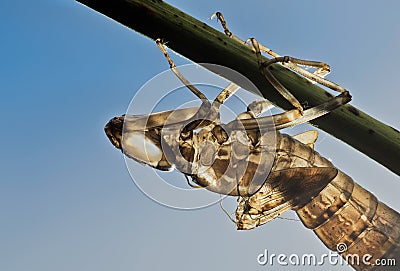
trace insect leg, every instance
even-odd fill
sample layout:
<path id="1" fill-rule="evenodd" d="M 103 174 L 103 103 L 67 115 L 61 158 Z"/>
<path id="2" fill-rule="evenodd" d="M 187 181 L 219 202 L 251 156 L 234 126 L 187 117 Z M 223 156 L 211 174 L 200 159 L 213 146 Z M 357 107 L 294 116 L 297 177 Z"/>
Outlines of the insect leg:
<path id="1" fill-rule="evenodd" d="M 287 67 L 299 73 L 307 78 L 313 74 L 322 78 L 324 78 L 330 72 L 330 68 L 328 64 L 321 62 L 315 62 L 311 63 L 308 63 L 313 65 L 308 65 L 305 63 L 296 63 L 303 66 L 308 66 L 317 68 L 312 73 L 300 67 L 294 63 L 282 63 L 282 65 Z M 254 47 L 247 44 L 247 42 L 242 40 L 236 36 L 230 31 L 224 18 L 221 12 L 215 12 L 211 17 L 211 19 L 215 17 L 217 18 L 217 21 L 220 21 L 226 35 L 231 38 L 237 41 L 250 47 L 255 51 Z M 259 43 L 260 51 L 264 52 L 273 57 L 273 58 L 280 57 L 280 55 L 271 49 Z"/>
<path id="2" fill-rule="evenodd" d="M 299 110 L 295 109 L 279 114 L 271 116 L 265 117 L 236 120 L 232 121 L 226 125 L 226 129 L 232 129 L 237 126 L 239 121 L 243 125 L 246 130 L 263 129 L 267 129 L 274 128 L 278 130 L 297 125 L 307 122 L 324 115 L 345 104 L 351 100 L 351 96 L 347 92 L 339 95 L 321 104 L 303 111 L 303 114 L 300 114 Z"/>
<path id="3" fill-rule="evenodd" d="M 226 100 L 232 95 L 239 89 L 239 86 L 232 82 L 227 86 L 227 87 L 220 92 L 214 100 L 209 111 L 205 111 L 204 119 L 210 121 L 214 123 L 220 123 L 219 112 L 220 107 L 225 100 Z M 194 122 L 185 127 L 186 131 L 197 129 L 202 123 L 203 122 L 198 123 Z M 201 114 L 197 115 L 197 119 L 201 119 Z M 199 110 L 200 111 L 201 107 Z"/>
<path id="4" fill-rule="evenodd" d="M 218 22 L 219 20 L 223 28 L 225 33 L 228 37 L 232 38 L 237 41 L 243 44 L 245 44 L 245 42 L 236 36 L 229 30 L 226 22 L 221 12 L 217 12 L 211 15 L 210 19 L 214 19 L 212 18 L 216 17 Z"/>
<path id="5" fill-rule="evenodd" d="M 261 52 L 260 51 L 258 42 L 254 39 L 250 39 L 256 51 L 259 66 L 262 73 L 268 80 L 278 91 L 279 93 L 296 107 L 300 114 L 300 115 L 292 110 L 280 115 L 276 115 L 275 122 L 278 125 L 282 125 L 282 128 L 299 124 L 316 118 L 325 114 L 351 100 L 351 97 L 348 91 L 334 83 L 314 75 L 311 78 L 316 81 L 327 86 L 336 91 L 341 92 L 339 96 L 332 98 L 325 103 L 316 107 L 309 109 L 305 112 L 297 99 L 279 82 L 269 70 L 268 66 L 274 63 L 281 62 L 290 62 L 311 65 L 318 62 L 309 61 L 288 57 L 278 57 L 265 62 L 262 62 Z"/>
<path id="6" fill-rule="evenodd" d="M 226 87 L 226 88 L 222 90 L 214 100 L 212 106 L 216 111 L 218 111 L 221 104 L 237 91 L 239 88 L 239 86 L 232 82 Z"/>
<path id="7" fill-rule="evenodd" d="M 218 112 L 221 104 L 238 90 L 239 86 L 231 82 L 225 89 L 223 89 L 211 104 L 207 98 L 182 75 L 165 49 L 160 39 L 157 39 L 156 42 L 159 48 L 163 53 L 167 60 L 170 65 L 171 69 L 181 82 L 195 95 L 202 100 L 202 104 L 199 109 L 197 113 L 190 119 L 190 124 L 186 126 L 182 131 L 185 132 L 193 130 L 202 126 L 208 125 L 209 122 L 219 122 L 219 117 Z M 200 121 L 203 119 L 209 120 L 207 122 Z"/>
<path id="8" fill-rule="evenodd" d="M 242 40 L 236 36 L 230 31 L 224 18 L 224 17 L 221 12 L 215 12 L 211 17 L 212 20 L 215 16 L 217 19 L 217 21 L 220 21 L 226 35 L 231 38 L 249 47 L 254 50 L 254 48 L 250 45 L 247 44 L 246 41 Z M 273 57 L 279 57 L 280 55 L 272 50 L 262 45 L 260 45 L 261 47 L 261 51 L 265 52 L 269 55 Z"/>
<path id="9" fill-rule="evenodd" d="M 247 106 L 247 111 L 245 112 L 240 113 L 237 117 L 237 119 L 242 119 L 240 120 L 247 119 L 253 119 L 259 117 L 260 115 L 273 107 L 274 107 L 272 103 L 265 99 L 261 100 L 258 100 L 254 101 Z"/>
<path id="10" fill-rule="evenodd" d="M 282 114 L 275 115 L 273 116 L 276 130 L 282 129 L 305 123 L 322 116 L 347 103 L 351 100 L 351 96 L 346 92 L 331 99 L 326 102 L 311 108 L 305 110 L 302 115 L 297 118 L 295 110 L 288 111 Z"/>
<path id="11" fill-rule="evenodd" d="M 286 89 L 280 81 L 276 79 L 276 78 L 270 71 L 267 67 L 272 64 L 278 62 L 289 62 L 287 61 L 277 61 L 281 58 L 280 57 L 271 59 L 270 61 L 266 62 L 263 61 L 261 53 L 258 42 L 253 38 L 250 39 L 256 52 L 256 55 L 258 60 L 258 64 L 261 72 L 267 79 L 276 90 L 287 100 L 296 108 L 302 113 L 303 112 L 303 108 L 298 100 L 291 94 L 289 90 Z"/>
<path id="12" fill-rule="evenodd" d="M 304 60 L 293 58 L 289 58 L 290 61 L 274 61 L 277 62 L 282 62 L 281 64 L 286 67 L 296 72 L 310 80 L 310 81 L 319 83 L 332 89 L 341 92 L 345 92 L 346 90 L 338 85 L 323 78 L 330 72 L 330 66 L 323 62 Z M 243 44 L 245 44 L 252 48 L 256 53 L 257 51 L 255 47 L 247 44 L 247 41 L 242 40 L 236 36 L 230 31 L 224 18 L 221 12 L 217 12 L 211 16 L 211 20 L 214 16 L 220 21 L 226 35 Z M 257 42 L 260 52 L 264 52 L 273 57 L 273 58 L 277 58 L 281 57 L 280 55 L 269 48 Z M 300 67 L 300 66 L 313 67 L 317 69 L 313 72 L 309 71 Z"/>
<path id="13" fill-rule="evenodd" d="M 330 73 L 330 66 L 327 64 L 323 62 L 302 60 L 301 62 L 295 63 L 297 62 L 292 62 L 282 63 L 283 66 L 287 67 L 296 72 L 313 81 L 316 75 L 317 77 L 323 78 Z M 259 44 L 260 51 L 266 53 L 274 58 L 276 58 L 281 57 L 281 56 L 270 49 L 261 44 Z M 313 72 L 310 72 L 307 70 L 298 66 L 298 65 L 308 67 L 312 67 L 317 69 Z"/>
<path id="14" fill-rule="evenodd" d="M 160 50 L 162 51 L 168 62 L 172 71 L 183 84 L 195 95 L 202 100 L 202 103 L 196 114 L 191 117 L 187 122 L 188 124 L 183 128 L 181 133 L 187 133 L 197 128 L 208 125 L 210 121 L 218 120 L 218 114 L 212 114 L 214 110 L 211 110 L 211 104 L 205 95 L 188 81 L 180 72 L 170 57 L 168 53 L 165 49 L 162 43 L 161 39 L 157 39 L 156 43 Z M 208 120 L 208 122 L 203 122 L 204 118 Z"/>
<path id="15" fill-rule="evenodd" d="M 176 67 L 176 66 L 165 49 L 162 43 L 161 39 L 156 39 L 156 43 L 159 48 L 163 53 L 169 64 L 171 69 L 173 72 L 181 82 L 199 98 L 204 102 L 209 102 L 205 95 L 203 94 L 186 79 L 180 72 Z"/>
<path id="16" fill-rule="evenodd" d="M 283 56 L 276 57 L 266 62 L 262 62 L 261 53 L 261 46 L 254 37 L 249 39 L 250 40 L 255 49 L 258 59 L 260 67 L 261 66 L 264 68 L 272 64 L 279 62 L 283 64 L 295 64 L 293 67 L 288 67 L 296 72 L 310 80 L 325 86 L 335 91 L 340 92 L 346 92 L 347 90 L 335 83 L 323 78 L 330 70 L 329 65 L 323 62 L 306 60 L 296 58 L 288 56 Z M 312 73 L 295 65 L 298 64 L 304 66 L 315 67 L 319 70 L 322 70 L 323 75 L 316 73 L 317 72 Z"/>
<path id="17" fill-rule="evenodd" d="M 254 101 L 247 106 L 247 112 L 251 112 L 254 116 L 255 117 L 259 117 L 261 114 L 274 107 L 274 105 L 269 101 L 265 99 L 261 99 L 263 100 L 258 100 Z"/>

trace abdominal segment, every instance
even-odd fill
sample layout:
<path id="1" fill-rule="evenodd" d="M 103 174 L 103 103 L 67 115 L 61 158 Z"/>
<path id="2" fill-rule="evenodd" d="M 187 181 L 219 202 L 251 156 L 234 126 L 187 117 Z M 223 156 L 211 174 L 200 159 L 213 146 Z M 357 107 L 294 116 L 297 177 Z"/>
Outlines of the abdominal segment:
<path id="1" fill-rule="evenodd" d="M 400 262 L 400 215 L 395 211 L 383 203 L 377 200 L 375 196 L 357 184 L 347 175 L 339 171 L 338 175 L 315 197 L 305 205 L 296 211 L 303 224 L 308 228 L 312 229 L 325 245 L 330 249 L 334 251 L 338 251 L 356 270 L 390 270 L 388 266 L 380 266 L 374 264 L 381 259 L 395 259 L 398 265 Z"/>

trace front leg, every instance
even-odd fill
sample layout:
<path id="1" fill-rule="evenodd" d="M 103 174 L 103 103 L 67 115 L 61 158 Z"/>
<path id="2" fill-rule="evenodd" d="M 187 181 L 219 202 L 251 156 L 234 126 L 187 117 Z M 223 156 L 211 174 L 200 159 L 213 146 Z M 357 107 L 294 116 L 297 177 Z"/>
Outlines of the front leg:
<path id="1" fill-rule="evenodd" d="M 157 39 L 156 42 L 157 45 L 164 55 L 168 62 L 172 71 L 183 84 L 195 95 L 200 99 L 201 99 L 202 103 L 197 113 L 193 116 L 187 121 L 187 125 L 183 127 L 181 133 L 185 138 L 195 129 L 204 127 L 214 123 L 220 123 L 219 114 L 219 110 L 220 106 L 223 102 L 234 94 L 239 88 L 239 86 L 231 82 L 226 88 L 222 90 L 220 94 L 216 97 L 212 104 L 209 101 L 205 95 L 183 76 L 180 72 L 164 47 L 161 39 Z"/>

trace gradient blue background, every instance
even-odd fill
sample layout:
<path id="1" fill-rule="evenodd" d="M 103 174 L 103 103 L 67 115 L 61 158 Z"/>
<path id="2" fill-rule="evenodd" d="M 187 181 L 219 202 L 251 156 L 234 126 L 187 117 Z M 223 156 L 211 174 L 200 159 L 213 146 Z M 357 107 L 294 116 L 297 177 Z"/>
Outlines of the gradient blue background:
<path id="1" fill-rule="evenodd" d="M 104 124 L 112 117 L 124 113 L 133 95 L 146 81 L 167 68 L 167 64 L 152 41 L 73 1 L 55 0 L 0 1 L 0 110 L 1 122 L 0 145 L 0 270 L 8 271 L 119 270 L 253 270 L 306 270 L 302 267 L 259 266 L 255 258 L 266 249 L 273 253 L 313 253 L 317 255 L 329 252 L 316 237 L 299 222 L 278 219 L 252 231 L 239 233 L 217 206 L 195 211 L 179 211 L 163 207 L 144 196 L 131 181 L 121 153 L 112 147 L 103 133 Z M 218 29 L 219 24 L 207 20 L 214 11 L 223 11 L 233 32 L 243 38 L 254 37 L 282 54 L 324 61 L 331 65 L 333 72 L 328 78 L 348 88 L 353 96 L 352 104 L 388 124 L 400 129 L 398 112 L 399 92 L 400 34 L 399 1 L 240 1 L 202 1 L 167 1 L 173 5 Z M 345 144 L 321 132 L 316 149 L 341 169 L 391 207 L 400 210 L 399 196 L 400 182 L 398 176 Z M 323 270 L 347 270 L 342 267 L 326 265 Z M 189 62 L 175 55 L 178 64 Z M 286 131 L 296 134 L 298 128 Z M 321 266 L 308 269 L 321 270 Z"/>

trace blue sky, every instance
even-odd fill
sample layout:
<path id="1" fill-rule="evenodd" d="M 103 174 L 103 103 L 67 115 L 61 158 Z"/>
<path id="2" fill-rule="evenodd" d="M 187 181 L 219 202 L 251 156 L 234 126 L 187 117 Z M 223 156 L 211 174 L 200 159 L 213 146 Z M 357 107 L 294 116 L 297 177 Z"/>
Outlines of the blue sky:
<path id="1" fill-rule="evenodd" d="M 273 253 L 312 253 L 319 255 L 328 251 L 311 231 L 305 229 L 300 222 L 277 219 L 253 231 L 237 232 L 234 226 L 217 206 L 194 211 L 178 211 L 158 205 L 141 193 L 131 180 L 120 152 L 113 148 L 104 135 L 103 127 L 110 118 L 125 112 L 134 94 L 148 80 L 169 67 L 152 41 L 73 1 L 59 0 L 33 1 L 0 1 L 1 62 L 0 67 L 0 109 L 2 120 L 0 139 L 0 208 L 1 220 L 0 243 L 0 269 L 9 271 L 30 270 L 34 271 L 61 270 L 204 270 L 208 269 L 239 270 L 262 270 L 255 258 L 266 249 Z M 353 96 L 352 104 L 378 119 L 399 129 L 398 105 L 399 97 L 398 82 L 399 72 L 400 24 L 398 19 L 399 1 L 337 1 L 324 3 L 320 1 L 242 1 L 167 1 L 173 5 L 218 29 L 220 25 L 207 19 L 215 11 L 223 11 L 233 32 L 243 38 L 253 37 L 282 54 L 328 62 L 333 70 L 328 78 L 348 88 Z M 400 210 L 398 195 L 400 184 L 398 176 L 341 142 L 322 132 L 315 148 L 356 181 L 394 209 Z M 291 135 L 311 127 L 303 126 L 285 131 Z M 172 55 L 178 64 L 190 63 L 176 55 Z M 323 270 L 344 270 L 328 265 Z M 289 270 L 304 270 L 299 266 Z M 284 267 L 274 266 L 279 271 Z"/>

